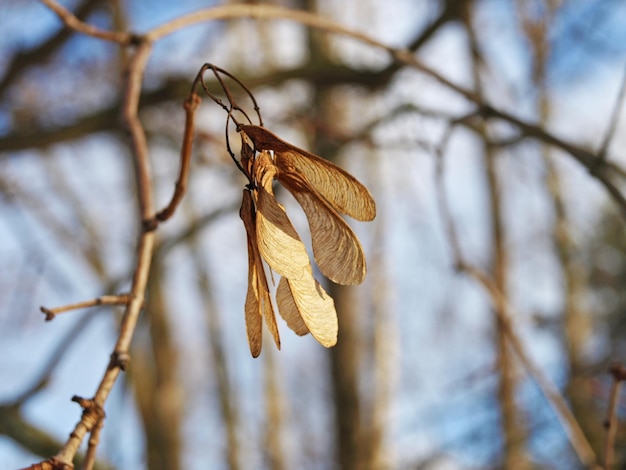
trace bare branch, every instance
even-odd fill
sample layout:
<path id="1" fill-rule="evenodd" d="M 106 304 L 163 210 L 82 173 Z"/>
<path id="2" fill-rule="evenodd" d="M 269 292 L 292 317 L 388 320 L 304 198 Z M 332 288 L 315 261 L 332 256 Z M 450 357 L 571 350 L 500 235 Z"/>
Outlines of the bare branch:
<path id="1" fill-rule="evenodd" d="M 168 220 L 174 213 L 179 204 L 182 200 L 186 192 L 190 166 L 192 148 L 193 144 L 195 127 L 195 113 L 201 101 L 200 96 L 192 92 L 184 104 L 186 115 L 186 120 L 182 147 L 181 152 L 179 176 L 176 182 L 175 190 L 171 200 L 167 206 L 157 213 L 155 222 L 147 224 L 156 227 L 156 222 L 162 222 Z"/>
<path id="2" fill-rule="evenodd" d="M 598 152 L 599 157 L 603 159 L 606 157 L 610 143 L 615 133 L 626 94 L 626 67 L 625 67 L 620 89 L 609 123 L 606 134 Z"/>
<path id="3" fill-rule="evenodd" d="M 68 28 L 87 35 L 108 41 L 115 42 L 121 45 L 128 45 L 138 41 L 136 36 L 127 32 L 118 32 L 103 30 L 80 20 L 80 19 L 54 0 L 39 0 L 58 15 L 61 20 L 65 23 Z"/>
<path id="4" fill-rule="evenodd" d="M 5 69 L 6 71 L 0 79 L 0 95 L 2 95 L 6 90 L 16 79 L 24 71 L 43 61 L 67 42 L 72 33 L 72 29 L 62 28 L 58 31 L 49 37 L 43 42 L 32 48 L 21 50 L 11 58 Z M 105 3 L 101 0 L 85 0 L 76 6 L 76 17 L 81 18 L 86 17 L 99 7 Z"/>
<path id="5" fill-rule="evenodd" d="M 42 313 L 46 314 L 46 321 L 50 321 L 54 319 L 57 314 L 73 310 L 93 307 L 105 305 L 125 305 L 129 303 L 130 299 L 130 294 L 121 294 L 119 295 L 108 295 L 99 297 L 94 299 L 76 303 L 54 308 L 47 308 L 41 305 L 40 309 Z"/>
<path id="6" fill-rule="evenodd" d="M 461 263 L 460 270 L 473 278 L 486 289 L 495 307 L 494 310 L 502 323 L 503 330 L 506 334 L 511 345 L 521 363 L 540 389 L 554 410 L 569 439 L 572 446 L 585 468 L 599 469 L 594 451 L 583 432 L 576 418 L 571 411 L 566 401 L 556 385 L 532 360 L 526 351 L 521 340 L 516 332 L 511 319 L 510 307 L 507 303 L 505 298 L 492 280 L 477 268 Z M 497 306 L 504 306 L 498 309 Z"/>
<path id="7" fill-rule="evenodd" d="M 104 416 L 99 416 L 96 423 L 94 428 L 91 433 L 88 443 L 88 447 L 84 462 L 82 468 L 84 470 L 93 470 L 94 466 L 96 462 L 96 450 L 99 442 L 101 431 L 103 427 L 104 421 Z"/>
<path id="8" fill-rule="evenodd" d="M 71 465 L 73 458 L 87 433 L 92 432 L 97 424 L 104 404 L 119 374 L 127 365 L 129 358 L 129 347 L 144 300 L 151 260 L 154 250 L 154 231 L 141 231 L 138 242 L 137 259 L 128 303 L 122 321 L 118 338 L 108 366 L 94 397 L 87 405 L 81 400 L 84 411 L 81 419 L 76 425 L 65 445 L 53 459 L 61 465 Z M 123 112 L 124 120 L 130 133 L 135 165 L 138 197 L 142 221 L 150 220 L 154 215 L 154 207 L 152 191 L 151 173 L 145 133 L 137 115 L 143 73 L 151 50 L 151 42 L 145 41 L 139 45 L 130 61 Z"/>
<path id="9" fill-rule="evenodd" d="M 487 292 L 502 325 L 502 329 L 521 363 L 540 389 L 554 410 L 562 425 L 573 447 L 582 463 L 589 468 L 596 468 L 597 459 L 592 448 L 562 395 L 556 386 L 530 358 L 514 328 L 512 320 L 511 309 L 507 299 L 489 276 L 464 261 L 455 225 L 447 203 L 443 182 L 443 160 L 444 150 L 452 131 L 452 125 L 445 136 L 438 150 L 437 182 L 438 202 L 449 243 L 452 248 L 456 268 L 478 282 Z"/>
<path id="10" fill-rule="evenodd" d="M 620 364 L 615 364 L 610 367 L 610 372 L 613 378 L 606 418 L 604 424 L 606 431 L 606 436 L 605 459 L 604 470 L 610 470 L 614 462 L 614 450 L 615 442 L 618 426 L 617 411 L 622 383 L 626 380 L 626 367 Z"/>

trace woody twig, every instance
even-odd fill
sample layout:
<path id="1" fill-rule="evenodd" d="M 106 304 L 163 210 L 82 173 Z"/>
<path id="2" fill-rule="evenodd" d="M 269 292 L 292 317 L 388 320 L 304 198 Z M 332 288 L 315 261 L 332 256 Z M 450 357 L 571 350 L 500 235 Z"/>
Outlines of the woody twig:
<path id="1" fill-rule="evenodd" d="M 53 308 L 49 308 L 42 306 L 40 308 L 41 312 L 46 315 L 45 321 L 52 321 L 58 314 L 74 310 L 86 308 L 95 307 L 106 305 L 126 305 L 130 300 L 129 294 L 120 294 L 118 295 L 106 295 L 94 299 Z"/>

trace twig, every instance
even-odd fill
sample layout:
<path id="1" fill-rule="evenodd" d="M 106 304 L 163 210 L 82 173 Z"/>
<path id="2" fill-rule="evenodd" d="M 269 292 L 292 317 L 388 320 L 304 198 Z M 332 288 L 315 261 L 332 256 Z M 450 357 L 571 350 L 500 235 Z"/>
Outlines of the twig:
<path id="1" fill-rule="evenodd" d="M 501 322 L 508 340 L 523 366 L 542 392 L 555 412 L 568 437 L 573 448 L 585 468 L 598 468 L 596 464 L 597 460 L 595 453 L 578 422 L 558 388 L 554 383 L 532 360 L 526 352 L 521 340 L 515 331 L 511 318 L 510 307 L 507 303 L 505 298 L 492 280 L 483 272 L 472 266 L 461 263 L 459 269 L 477 281 L 486 289 L 495 307 L 499 305 L 503 308 L 493 308 Z"/>
<path id="2" fill-rule="evenodd" d="M 184 16 L 153 29 L 143 37 L 124 32 L 113 32 L 99 29 L 81 21 L 53 0 L 40 0 L 53 10 L 70 28 L 85 34 L 122 45 L 138 44 L 131 61 L 123 109 L 124 121 L 130 133 L 134 158 L 140 210 L 143 222 L 153 220 L 154 214 L 150 168 L 145 133 L 137 115 L 143 72 L 154 41 L 181 28 L 205 21 L 243 17 L 287 19 L 315 28 L 347 36 L 388 52 L 392 58 L 416 69 L 480 106 L 485 105 L 473 92 L 455 84 L 433 70 L 425 66 L 408 49 L 398 49 L 385 45 L 365 34 L 352 30 L 319 15 L 267 5 L 227 5 L 204 10 Z M 155 240 L 154 231 L 143 230 L 139 237 L 136 265 L 128 301 L 117 341 L 108 367 L 93 399 L 88 401 L 77 399 L 84 410 L 83 417 L 75 427 L 66 444 L 53 460 L 58 464 L 58 468 L 70 467 L 74 455 L 87 433 L 94 431 L 103 417 L 102 408 L 119 374 L 127 365 L 129 347 L 143 302 Z M 524 365 L 533 377 L 555 409 L 582 461 L 591 465 L 595 460 L 593 453 L 558 390 L 528 358 L 519 339 L 512 328 L 507 309 L 497 310 L 502 317 L 513 346 Z M 592 172 L 626 208 L 626 203 L 616 187 L 611 184 L 601 170 L 608 166 L 595 167 L 598 159 L 595 155 L 581 154 L 577 149 L 544 132 L 535 133 L 534 137 L 560 147 L 586 165 Z M 459 257 L 458 266 L 481 282 L 497 305 L 500 301 L 499 293 L 485 275 L 465 265 Z M 522 122 L 513 116 L 488 108 L 495 115 L 518 125 Z"/>
<path id="3" fill-rule="evenodd" d="M 495 283 L 483 272 L 465 262 L 463 258 L 455 225 L 447 203 L 443 181 L 444 151 L 451 134 L 454 124 L 462 123 L 463 119 L 451 124 L 436 151 L 437 161 L 436 182 L 439 206 L 448 239 L 452 249 L 456 269 L 466 274 L 474 279 L 485 288 L 494 307 L 495 312 L 502 324 L 503 331 L 521 363 L 540 389 L 554 410 L 562 425 L 574 449 L 582 463 L 589 468 L 595 468 L 597 459 L 592 448 L 562 395 L 554 383 L 534 363 L 526 352 L 521 340 L 515 331 L 512 323 L 509 303 Z"/>
<path id="4" fill-rule="evenodd" d="M 64 7 L 54 0 L 39 0 L 56 13 L 59 18 L 65 23 L 67 27 L 81 33 L 94 37 L 108 41 L 115 42 L 121 45 L 129 45 L 138 41 L 137 37 L 131 33 L 127 32 L 116 32 L 101 29 L 82 21 Z"/>
<path id="5" fill-rule="evenodd" d="M 85 410 L 81 419 L 76 425 L 65 445 L 52 460 L 60 467 L 71 466 L 71 462 L 86 434 L 92 432 L 98 423 L 98 417 L 103 410 L 104 404 L 120 372 L 126 368 L 129 360 L 129 347 L 144 300 L 150 266 L 154 249 L 155 235 L 153 231 L 142 230 L 139 236 L 137 252 L 137 259 L 130 292 L 117 341 L 107 368 L 95 394 L 88 407 L 81 405 Z M 151 49 L 151 42 L 143 41 L 135 51 L 130 62 L 124 101 L 123 117 L 130 134 L 135 166 L 135 172 L 140 211 L 142 221 L 151 220 L 154 216 L 151 175 L 146 136 L 137 114 L 143 74 Z"/>
<path id="6" fill-rule="evenodd" d="M 626 94 L 626 67 L 625 67 L 620 89 L 609 123 L 606 134 L 601 144 L 598 154 L 599 158 L 606 159 L 609 145 L 615 133 Z"/>
<path id="7" fill-rule="evenodd" d="M 73 310 L 93 307 L 105 305 L 126 305 L 130 300 L 129 294 L 120 294 L 118 295 L 106 295 L 94 299 L 53 308 L 48 308 L 43 306 L 39 307 L 42 313 L 46 314 L 45 321 L 50 321 L 54 319 L 57 314 Z"/>
<path id="8" fill-rule="evenodd" d="M 615 164 L 587 150 L 564 141 L 557 137 L 547 132 L 539 126 L 531 123 L 528 123 L 516 117 L 487 105 L 483 105 L 479 112 L 486 117 L 492 117 L 500 119 L 515 125 L 527 136 L 560 149 L 568 153 L 589 171 L 589 173 L 601 183 L 613 198 L 618 205 L 624 218 L 626 218 L 626 198 L 617 186 L 611 179 L 611 174 L 616 174 L 623 177 L 623 171 Z"/>
<path id="9" fill-rule="evenodd" d="M 614 452 L 615 440 L 617 432 L 617 406 L 619 399 L 620 392 L 622 384 L 626 379 L 626 367 L 620 364 L 613 364 L 609 370 L 613 378 L 606 418 L 604 424 L 606 431 L 605 462 L 604 469 L 610 470 L 614 462 Z"/>
<path id="10" fill-rule="evenodd" d="M 85 460 L 82 466 L 82 470 L 92 470 L 96 462 L 96 452 L 104 422 L 104 416 L 99 416 L 94 428 L 91 433 L 88 443 L 88 448 L 86 453 Z"/>
<path id="11" fill-rule="evenodd" d="M 249 178 L 249 176 L 233 153 L 229 141 L 228 128 L 231 120 L 237 127 L 239 123 L 233 115 L 233 111 L 240 111 L 248 123 L 252 122 L 245 110 L 237 104 L 233 95 L 221 76 L 225 75 L 237 83 L 247 94 L 251 100 L 259 121 L 259 125 L 263 125 L 260 109 L 254 96 L 248 87 L 232 74 L 221 68 L 205 62 L 198 73 L 192 85 L 191 91 L 184 103 L 186 114 L 186 120 L 181 155 L 180 169 L 174 193 L 168 206 L 157 213 L 156 217 L 146 223 L 146 230 L 154 230 L 159 223 L 167 220 L 171 217 L 182 200 L 186 191 L 189 174 L 195 126 L 195 113 L 201 102 L 201 98 L 196 92 L 197 85 L 200 83 L 206 94 L 227 112 L 226 129 L 225 134 L 227 149 L 234 162 L 241 172 Z M 204 80 L 203 76 L 206 70 L 211 70 L 225 94 L 229 104 L 227 105 L 219 98 L 210 92 Z"/>
<path id="12" fill-rule="evenodd" d="M 456 84 L 418 60 L 410 49 L 394 48 L 379 41 L 366 34 L 352 29 L 318 14 L 276 6 L 260 4 L 237 4 L 219 6 L 188 14 L 154 28 L 144 35 L 144 40 L 151 42 L 173 33 L 180 29 L 200 22 L 249 17 L 259 19 L 287 19 L 314 28 L 349 37 L 376 48 L 384 50 L 395 60 L 418 70 L 481 107 L 481 112 L 487 115 L 503 119 L 517 126 L 528 136 L 561 149 L 568 153 L 589 169 L 590 173 L 600 181 L 620 207 L 626 219 L 626 199 L 619 189 L 609 178 L 608 171 L 614 171 L 624 175 L 617 166 L 606 161 L 598 155 L 563 141 L 535 125 L 526 123 L 514 116 L 489 106 L 471 90 Z M 116 33 L 99 30 L 79 20 L 53 0 L 41 0 L 52 7 L 70 27 L 78 28 L 83 33 L 124 44 L 140 41 L 140 37 L 128 34 L 123 41 L 113 39 Z"/>
<path id="13" fill-rule="evenodd" d="M 188 177 L 190 168 L 191 154 L 193 144 L 195 127 L 195 113 L 201 101 L 200 97 L 193 90 L 189 97 L 185 100 L 184 105 L 186 116 L 186 120 L 184 132 L 183 142 L 181 150 L 181 158 L 179 175 L 175 186 L 175 190 L 171 200 L 167 206 L 156 214 L 156 221 L 161 222 L 168 220 L 174 213 L 186 193 Z M 150 226 L 156 228 L 156 224 L 151 223 Z"/>

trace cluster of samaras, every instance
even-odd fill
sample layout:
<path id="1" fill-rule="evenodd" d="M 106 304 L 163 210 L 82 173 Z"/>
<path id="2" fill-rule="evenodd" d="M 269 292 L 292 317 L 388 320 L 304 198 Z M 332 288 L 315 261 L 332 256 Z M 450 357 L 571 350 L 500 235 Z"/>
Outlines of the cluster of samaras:
<path id="1" fill-rule="evenodd" d="M 280 340 L 268 284 L 262 260 L 276 273 L 281 276 L 276 292 L 278 311 L 289 327 L 300 336 L 309 333 L 326 348 L 335 345 L 337 340 L 338 322 L 333 300 L 314 277 L 308 253 L 282 206 L 275 199 L 272 186 L 274 179 L 282 184 L 295 198 L 305 212 L 310 227 L 314 259 L 322 274 L 335 283 L 346 285 L 360 284 L 366 275 L 366 262 L 360 242 L 340 214 L 344 214 L 361 221 L 371 221 L 376 215 L 375 202 L 367 189 L 352 176 L 340 168 L 324 159 L 289 144 L 264 128 L 253 125 L 240 125 L 238 129 L 242 137 L 241 164 L 251 183 L 244 191 L 240 214 L 247 233 L 249 264 L 248 289 L 245 305 L 247 334 L 252 355 L 256 357 L 260 354 L 262 343 L 262 322 L 263 317 L 279 349 Z"/>

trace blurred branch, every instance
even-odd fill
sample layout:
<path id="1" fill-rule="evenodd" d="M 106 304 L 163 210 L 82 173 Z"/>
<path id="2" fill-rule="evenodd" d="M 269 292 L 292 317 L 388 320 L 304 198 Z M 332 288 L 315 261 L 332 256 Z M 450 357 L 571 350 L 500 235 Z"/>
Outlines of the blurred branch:
<path id="1" fill-rule="evenodd" d="M 264 444 L 268 462 L 269 469 L 274 470 L 286 470 L 291 467 L 288 467 L 286 451 L 289 447 L 285 441 L 286 426 L 285 413 L 286 397 L 281 385 L 282 382 L 276 358 L 277 354 L 272 348 L 268 348 L 268 351 L 264 352 L 263 357 L 264 390 L 265 411 L 266 415 L 265 424 L 265 435 Z"/>
<path id="2" fill-rule="evenodd" d="M 21 405 L 0 405 L 0 435 L 4 435 L 9 436 L 24 449 L 33 454 L 42 456 L 54 454 L 62 444 L 49 434 L 40 430 L 38 427 L 34 426 L 23 417 L 21 410 Z M 112 470 L 114 467 L 104 461 L 94 462 L 94 470 Z M 84 456 L 78 455 L 76 459 L 78 466 L 84 461 Z M 45 468 L 54 469 L 49 465 L 36 467 L 40 464 L 34 464 L 31 468 Z"/>
<path id="3" fill-rule="evenodd" d="M 499 172 L 497 150 L 489 144 L 489 122 L 480 120 L 476 129 L 482 145 L 481 151 L 488 197 L 488 216 L 490 220 L 490 242 L 492 253 L 489 270 L 489 276 L 501 295 L 499 299 L 491 302 L 495 311 L 494 320 L 495 351 L 497 364 L 497 406 L 499 407 L 504 445 L 503 450 L 502 464 L 504 468 L 528 469 L 530 466 L 526 448 L 528 439 L 528 428 L 524 415 L 520 411 L 516 402 L 516 395 L 520 385 L 508 334 L 501 318 L 509 301 L 508 287 L 509 279 L 509 257 L 506 246 L 506 238 L 504 217 L 503 200 L 505 193 Z M 468 38 L 468 54 L 471 58 L 472 77 L 476 94 L 481 101 L 485 100 L 481 71 L 486 62 L 481 50 L 474 21 L 474 12 L 468 6 L 463 15 L 463 22 Z"/>
<path id="4" fill-rule="evenodd" d="M 154 244 L 155 233 L 151 231 L 141 231 L 138 242 L 137 257 L 129 298 L 120 329 L 118 338 L 108 366 L 92 400 L 75 399 L 83 409 L 82 418 L 76 425 L 64 447 L 49 461 L 57 468 L 72 468 L 74 456 L 87 433 L 96 432 L 103 415 L 103 406 L 119 374 L 127 366 L 129 359 L 129 347 L 144 299 Z M 142 42 L 135 50 L 129 65 L 123 110 L 123 117 L 130 134 L 136 173 L 136 178 L 141 220 L 149 220 L 154 214 L 151 177 L 145 133 L 137 115 L 143 72 L 151 50 L 151 42 Z"/>
<path id="5" fill-rule="evenodd" d="M 506 305 L 505 310 L 494 309 L 499 316 L 509 341 L 518 358 L 540 389 L 552 407 L 560 421 L 573 447 L 581 462 L 586 468 L 597 469 L 597 459 L 593 450 L 582 430 L 576 418 L 572 413 L 563 396 L 557 387 L 532 360 L 526 351 L 513 325 L 510 306 Z M 506 300 L 493 281 L 484 273 L 472 266 L 461 262 L 458 266 L 460 271 L 465 273 L 474 279 L 485 288 L 492 302 L 496 305 L 505 305 Z"/>
<path id="6" fill-rule="evenodd" d="M 62 28 L 41 43 L 33 48 L 21 51 L 13 56 L 10 60 L 5 69 L 6 71 L 0 79 L 0 97 L 8 89 L 25 70 L 43 62 L 55 52 L 63 46 L 74 33 L 73 29 Z M 102 0 L 85 0 L 76 6 L 76 17 L 80 19 L 86 18 L 99 7 L 106 3 Z"/>
<path id="7" fill-rule="evenodd" d="M 571 156 L 589 171 L 590 175 L 596 179 L 607 191 L 619 208 L 624 218 L 626 218 L 626 198 L 613 179 L 614 175 L 626 180 L 626 171 L 616 163 L 607 160 L 588 150 L 559 138 L 548 132 L 539 125 L 529 123 L 507 113 L 496 109 L 489 105 L 484 105 L 474 113 L 459 120 L 471 129 L 476 130 L 476 126 L 471 124 L 471 117 L 479 115 L 485 118 L 496 118 L 515 125 L 520 131 L 523 136 L 554 147 L 563 151 Z M 516 138 L 513 142 L 517 142 Z"/>
<path id="8" fill-rule="evenodd" d="M 175 238 L 180 241 L 185 239 L 189 241 L 188 245 L 199 290 L 204 308 L 210 353 L 209 360 L 209 366 L 214 372 L 214 379 L 217 384 L 217 393 L 219 401 L 219 411 L 225 431 L 225 459 L 230 470 L 238 470 L 242 468 L 242 459 L 240 454 L 242 447 L 239 442 L 238 433 L 241 428 L 241 422 L 238 404 L 238 395 L 231 376 L 232 370 L 228 365 L 227 354 L 224 345 L 224 338 L 219 308 L 212 294 L 214 292 L 211 274 L 208 264 L 208 260 L 201 250 L 201 239 L 198 228 L 215 219 L 221 212 L 214 212 L 212 217 L 197 218 L 192 212 L 192 217 L 200 222 L 191 223 L 190 228 L 197 228 L 193 230 L 188 230 L 181 236 Z M 165 248 L 158 252 L 162 254 L 168 245 L 161 245 Z M 235 208 L 227 211 L 233 213 Z"/>
<path id="9" fill-rule="evenodd" d="M 95 274 L 101 277 L 104 276 L 102 260 L 95 255 L 95 247 L 91 242 L 88 244 L 84 243 L 77 237 L 76 228 L 72 229 L 62 224 L 58 218 L 50 211 L 42 197 L 35 196 L 27 184 L 22 184 L 16 179 L 5 178 L 4 175 L 0 177 L 0 193 L 9 201 L 15 203 L 16 208 L 20 205 L 33 215 L 35 220 L 47 229 L 48 232 L 66 249 L 71 252 L 75 252 L 79 250 L 83 259 L 87 261 L 88 266 L 93 270 Z"/>
<path id="10" fill-rule="evenodd" d="M 586 294 L 587 270 L 580 258 L 580 248 L 575 241 L 574 228 L 571 222 L 560 174 L 551 148 L 544 144 L 539 147 L 545 167 L 545 176 L 544 180 L 553 214 L 551 234 L 563 286 L 563 306 L 562 319 L 563 331 L 557 335 L 563 340 L 564 357 L 568 366 L 568 379 L 564 389 L 564 394 L 570 405 L 571 409 L 594 451 L 598 456 L 601 452 L 601 430 L 599 417 L 593 408 L 589 380 L 582 372 L 585 366 L 585 354 L 592 332 L 591 315 L 580 300 Z M 536 91 L 536 105 L 539 124 L 545 127 L 550 120 L 551 105 L 547 80 L 549 63 L 552 54 L 550 37 L 557 14 L 558 4 L 547 2 L 543 16 L 537 16 L 531 13 L 534 6 L 530 0 L 518 0 L 519 10 L 525 13 L 518 15 L 521 28 L 528 40 L 532 56 L 532 81 Z"/>
<path id="11" fill-rule="evenodd" d="M 424 44 L 447 23 L 454 22 L 461 20 L 464 14 L 465 10 L 474 0 L 443 0 L 444 5 L 440 14 L 417 38 L 412 41 L 408 49 L 414 51 L 420 48 Z"/>
<path id="12" fill-rule="evenodd" d="M 604 470 L 610 470 L 614 462 L 614 454 L 615 440 L 618 426 L 617 413 L 617 407 L 619 400 L 621 387 L 626 378 L 626 367 L 620 364 L 616 364 L 610 367 L 610 372 L 613 378 L 606 418 L 604 423 L 606 431 L 605 464 Z"/>
<path id="13" fill-rule="evenodd" d="M 43 3 L 57 15 L 65 24 L 68 28 L 77 32 L 97 38 L 117 43 L 121 45 L 128 45 L 139 42 L 133 34 L 126 32 L 117 32 L 100 29 L 81 20 L 64 7 L 54 0 L 39 0 Z"/>
<path id="14" fill-rule="evenodd" d="M 452 249 L 455 266 L 458 271 L 466 274 L 480 284 L 487 292 L 501 323 L 502 330 L 521 363 L 540 389 L 554 410 L 562 425 L 575 451 L 583 465 L 589 468 L 597 468 L 597 459 L 593 450 L 562 395 L 556 386 L 532 360 L 526 351 L 515 329 L 512 321 L 511 308 L 506 298 L 493 280 L 482 271 L 464 261 L 454 221 L 448 206 L 443 179 L 445 150 L 452 132 L 453 124 L 449 128 L 436 151 L 437 160 L 436 177 L 437 202 L 443 221 L 448 241 Z"/>
<path id="15" fill-rule="evenodd" d="M 168 290 L 164 288 L 167 275 L 167 263 L 160 259 L 152 262 L 148 286 L 148 292 L 143 323 L 147 325 L 147 335 L 142 335 L 146 343 L 142 353 L 136 354 L 138 348 L 133 348 L 134 359 L 130 374 L 145 436 L 146 467 L 152 470 L 177 470 L 182 468 L 182 451 L 183 437 L 181 428 L 185 395 L 179 372 L 181 368 L 180 355 L 174 333 L 174 322 L 178 316 L 171 314 Z"/>
<path id="16" fill-rule="evenodd" d="M 353 38 L 363 43 L 385 51 L 397 62 L 411 67 L 434 79 L 445 87 L 457 93 L 479 106 L 477 113 L 486 118 L 496 118 L 504 120 L 518 127 L 524 135 L 556 147 L 568 153 L 588 169 L 605 187 L 618 204 L 626 217 L 626 199 L 618 188 L 610 179 L 610 172 L 623 173 L 615 164 L 606 161 L 598 155 L 561 139 L 549 133 L 538 125 L 528 123 L 506 112 L 499 110 L 485 102 L 472 91 L 452 82 L 439 73 L 423 64 L 410 49 L 390 47 L 366 34 L 346 27 L 339 23 L 315 13 L 262 4 L 236 4 L 215 7 L 198 11 L 165 23 L 147 32 L 144 36 L 144 40 L 150 43 L 185 27 L 202 22 L 247 17 L 258 19 L 287 19 L 310 27 Z M 53 0 L 41 0 L 55 8 L 55 12 L 69 25 L 87 34 L 118 42 L 123 45 L 130 43 L 131 34 L 127 34 L 123 38 L 115 33 L 98 30 L 79 20 Z M 15 142 L 11 145 L 12 137 L 0 140 L 0 151 L 5 151 L 11 148 L 16 149 Z M 362 71 L 353 71 L 354 75 L 362 74 Z M 65 128 L 66 134 L 74 128 Z M 140 38 L 134 37 L 133 41 L 137 42 Z M 419 40 L 412 46 L 419 45 Z"/>
<path id="17" fill-rule="evenodd" d="M 16 404 L 22 404 L 42 390 L 48 385 L 52 373 L 56 368 L 70 348 L 74 341 L 78 339 L 80 335 L 94 318 L 93 316 L 84 316 L 76 323 L 58 343 L 56 347 L 48 357 L 47 361 L 39 374 L 39 378 L 36 379 L 31 386 L 26 388 L 19 396 L 11 401 L 9 406 Z"/>
<path id="18" fill-rule="evenodd" d="M 626 68 L 625 66 L 620 88 L 620 90 L 614 106 L 613 110 L 605 136 L 600 146 L 598 153 L 599 157 L 603 159 L 607 156 L 608 148 L 615 133 L 626 94 Z"/>
<path id="19" fill-rule="evenodd" d="M 383 250 L 377 249 L 374 253 L 369 271 L 371 287 L 370 291 L 373 321 L 373 330 L 370 348 L 373 352 L 373 374 L 371 388 L 373 388 L 371 400 L 371 424 L 366 431 L 370 436 L 365 440 L 371 448 L 365 450 L 369 453 L 370 470 L 380 470 L 390 468 L 393 453 L 391 441 L 392 434 L 389 423 L 393 408 L 396 389 L 398 384 L 401 336 L 397 321 L 394 317 L 393 308 L 389 308 L 395 292 L 391 272 L 388 268 L 388 258 Z M 385 211 L 381 211 L 377 216 L 372 242 L 372 246 L 380 247 L 384 245 L 387 236 L 386 231 L 389 226 L 389 219 Z M 369 173 L 373 175 L 381 173 L 382 165 L 375 165 L 373 163 Z M 371 188 L 374 194 L 380 193 L 375 186 Z M 380 181 L 374 177 L 373 184 L 380 185 Z M 379 163 L 378 158 L 374 162 Z"/>

